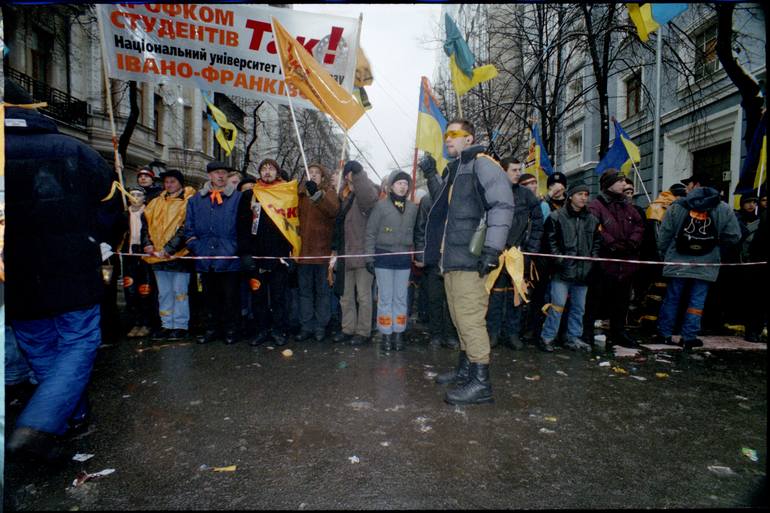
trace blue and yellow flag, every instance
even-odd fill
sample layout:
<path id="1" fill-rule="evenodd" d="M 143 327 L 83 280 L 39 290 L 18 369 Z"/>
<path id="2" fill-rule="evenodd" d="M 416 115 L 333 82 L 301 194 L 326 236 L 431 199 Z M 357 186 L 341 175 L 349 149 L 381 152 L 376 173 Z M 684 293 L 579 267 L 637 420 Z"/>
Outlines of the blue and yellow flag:
<path id="1" fill-rule="evenodd" d="M 596 167 L 595 171 L 597 175 L 601 175 L 606 169 L 613 168 L 620 170 L 627 177 L 633 165 L 640 163 L 640 150 L 630 139 L 617 120 L 613 120 L 616 137 L 611 147 Z"/>
<path id="2" fill-rule="evenodd" d="M 526 172 L 533 174 L 537 178 L 538 188 L 538 195 L 543 196 L 547 191 L 547 177 L 553 174 L 553 168 L 547 153 L 542 143 L 536 123 L 532 128 L 532 139 L 530 143 L 529 151 L 526 163 Z"/>
<path id="3" fill-rule="evenodd" d="M 498 71 L 494 65 L 490 64 L 474 68 L 475 57 L 450 15 L 445 14 L 445 22 L 446 38 L 444 44 L 444 50 L 450 59 L 450 70 L 454 88 L 459 96 L 463 95 L 475 86 L 483 82 L 490 80 L 498 75 Z"/>
<path id="4" fill-rule="evenodd" d="M 208 107 L 210 113 L 207 113 L 208 120 L 214 131 L 216 139 L 225 152 L 228 157 L 234 148 L 237 135 L 237 129 L 234 124 L 229 121 L 224 113 L 214 105 L 207 93 L 202 92 L 202 96 Z"/>
<path id="5" fill-rule="evenodd" d="M 740 197 L 743 195 L 759 195 L 759 191 L 767 181 L 766 154 L 766 122 L 764 114 L 752 138 L 752 141 L 742 167 L 738 183 L 735 190 L 735 205 L 740 206 Z"/>
<path id="6" fill-rule="evenodd" d="M 683 12 L 687 9 L 688 5 L 683 3 L 667 4 L 653 3 L 626 3 L 630 18 L 636 27 L 641 41 L 647 41 L 650 34 L 659 28 L 661 24 L 664 24 Z"/>
<path id="7" fill-rule="evenodd" d="M 442 174 L 449 160 L 444 143 L 444 133 L 448 122 L 439 108 L 436 100 L 431 92 L 427 77 L 422 77 L 418 109 L 418 120 L 416 134 L 416 148 L 431 154 L 436 161 L 437 169 Z"/>

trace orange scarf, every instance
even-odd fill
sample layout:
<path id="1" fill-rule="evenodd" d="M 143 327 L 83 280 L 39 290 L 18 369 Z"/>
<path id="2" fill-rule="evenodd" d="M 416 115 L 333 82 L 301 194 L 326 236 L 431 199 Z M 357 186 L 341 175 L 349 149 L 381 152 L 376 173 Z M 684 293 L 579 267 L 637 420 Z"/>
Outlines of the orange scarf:
<path id="1" fill-rule="evenodd" d="M 216 200 L 217 205 L 221 205 L 223 202 L 220 190 L 213 190 L 212 189 L 210 199 L 211 197 L 211 201 L 212 205 Z"/>

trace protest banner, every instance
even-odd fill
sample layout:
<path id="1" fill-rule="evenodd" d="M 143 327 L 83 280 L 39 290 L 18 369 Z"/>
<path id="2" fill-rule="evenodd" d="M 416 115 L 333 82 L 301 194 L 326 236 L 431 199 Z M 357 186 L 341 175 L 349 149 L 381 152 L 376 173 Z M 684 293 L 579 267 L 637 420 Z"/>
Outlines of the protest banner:
<path id="1" fill-rule="evenodd" d="M 271 18 L 275 17 L 295 36 L 297 40 L 331 75 L 347 92 L 353 91 L 360 26 L 359 19 L 322 15 L 260 5 L 202 4 L 97 4 L 96 9 L 102 32 L 102 45 L 108 76 L 116 79 L 179 84 L 184 86 L 288 105 L 285 88 L 298 106 L 316 109 L 295 87 L 284 82 L 272 33 Z"/>

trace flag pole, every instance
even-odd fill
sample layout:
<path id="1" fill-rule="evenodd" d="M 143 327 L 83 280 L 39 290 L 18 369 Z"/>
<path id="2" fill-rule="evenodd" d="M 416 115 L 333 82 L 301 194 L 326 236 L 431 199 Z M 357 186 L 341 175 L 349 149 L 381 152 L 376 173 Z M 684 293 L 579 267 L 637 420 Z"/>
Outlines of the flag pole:
<path id="1" fill-rule="evenodd" d="M 652 203 L 652 200 L 645 186 L 640 173 L 636 164 L 633 160 L 634 159 L 630 159 L 633 167 L 641 185 L 646 197 L 648 201 L 648 205 Z"/>
<path id="2" fill-rule="evenodd" d="M 337 194 L 339 194 L 341 187 L 345 155 L 347 148 L 347 130 L 344 130 L 344 137 L 342 143 L 342 149 L 339 161 L 339 174 L 337 183 L 336 188 Z"/>
<path id="3" fill-rule="evenodd" d="M 118 141 L 116 133 L 112 103 L 112 96 L 110 83 L 108 73 L 106 52 L 104 46 L 105 42 L 104 29 L 100 17 L 97 16 L 97 21 L 101 36 L 101 43 L 100 45 L 106 91 L 106 100 L 109 117 L 114 153 L 115 171 L 118 175 L 119 182 L 120 186 L 124 188 L 123 171 L 123 166 L 118 149 Z M 128 208 L 125 196 L 121 195 L 124 211 Z"/>
<path id="4" fill-rule="evenodd" d="M 655 91 L 655 108 L 653 138 L 653 150 L 652 161 L 653 165 L 652 174 L 652 188 L 653 194 L 658 195 L 659 157 L 659 148 L 661 113 L 661 78 L 662 56 L 662 35 L 665 28 L 665 24 L 661 24 L 656 35 L 657 39 L 656 44 L 656 68 Z"/>
<path id="5" fill-rule="evenodd" d="M 412 178 L 412 183 L 411 200 L 413 203 L 415 198 L 416 184 L 416 171 L 417 165 L 418 149 L 415 145 L 413 161 Z"/>
<path id="6" fill-rule="evenodd" d="M 459 118 L 463 118 L 460 96 L 456 89 L 455 88 L 455 92 L 457 103 L 457 109 Z"/>
<path id="7" fill-rule="evenodd" d="M 755 214 L 758 214 L 760 191 L 762 184 L 762 182 L 764 175 L 766 164 L 766 158 L 762 160 L 762 164 L 760 168 L 759 180 L 757 183 L 757 200 L 755 208 Z"/>

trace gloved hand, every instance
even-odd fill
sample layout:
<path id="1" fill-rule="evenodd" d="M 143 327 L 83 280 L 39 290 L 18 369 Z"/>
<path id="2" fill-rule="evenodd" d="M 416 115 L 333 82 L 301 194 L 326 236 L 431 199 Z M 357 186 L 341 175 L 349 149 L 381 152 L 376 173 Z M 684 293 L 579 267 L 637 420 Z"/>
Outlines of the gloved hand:
<path id="1" fill-rule="evenodd" d="M 373 262 L 366 262 L 365 266 L 366 266 L 367 271 L 373 275 L 375 275 L 375 266 Z"/>
<path id="2" fill-rule="evenodd" d="M 314 196 L 318 190 L 318 186 L 314 181 L 310 180 L 308 180 L 305 185 L 307 191 L 309 196 Z"/>
<path id="3" fill-rule="evenodd" d="M 358 162 L 354 160 L 347 162 L 344 167 L 343 172 L 343 176 L 352 171 L 353 175 L 361 173 L 363 169 L 362 165 Z"/>
<path id="4" fill-rule="evenodd" d="M 477 265 L 479 276 L 483 278 L 498 266 L 499 262 L 499 251 L 485 246 L 483 249 Z"/>
<path id="5" fill-rule="evenodd" d="M 431 156 L 426 154 L 423 158 L 419 161 L 418 166 L 426 180 L 433 176 L 437 174 L 436 163 L 435 159 Z"/>
<path id="6" fill-rule="evenodd" d="M 256 271 L 256 261 L 249 255 L 243 255 L 240 257 L 241 267 L 242 271 L 250 273 Z"/>

